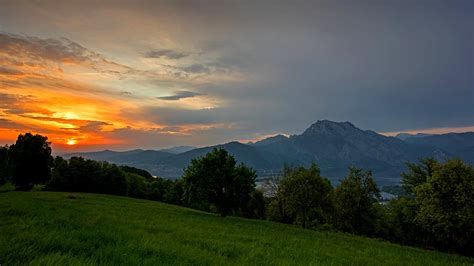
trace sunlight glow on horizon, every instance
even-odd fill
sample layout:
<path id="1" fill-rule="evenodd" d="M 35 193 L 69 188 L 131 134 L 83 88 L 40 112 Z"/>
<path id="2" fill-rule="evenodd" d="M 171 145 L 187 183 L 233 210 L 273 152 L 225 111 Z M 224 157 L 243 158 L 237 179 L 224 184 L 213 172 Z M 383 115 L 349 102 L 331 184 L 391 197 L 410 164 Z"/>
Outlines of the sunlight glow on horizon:
<path id="1" fill-rule="evenodd" d="M 66 143 L 67 145 L 72 146 L 77 144 L 77 141 L 74 139 L 69 139 Z"/>

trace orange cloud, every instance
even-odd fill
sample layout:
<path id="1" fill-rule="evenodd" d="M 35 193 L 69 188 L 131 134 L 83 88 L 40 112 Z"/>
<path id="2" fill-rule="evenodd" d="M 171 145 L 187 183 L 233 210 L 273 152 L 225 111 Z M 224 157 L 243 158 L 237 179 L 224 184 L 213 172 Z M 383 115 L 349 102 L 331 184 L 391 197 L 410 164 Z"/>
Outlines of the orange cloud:
<path id="1" fill-rule="evenodd" d="M 440 134 L 453 133 L 474 132 L 474 126 L 471 126 L 467 127 L 449 127 L 433 128 L 429 129 L 411 130 L 406 131 L 386 132 L 381 132 L 379 133 L 388 136 L 395 136 L 401 133 L 416 134 L 420 133 L 429 134 Z"/>
<path id="2" fill-rule="evenodd" d="M 13 143 L 19 133 L 31 132 L 47 135 L 55 147 L 65 150 L 90 148 L 107 145 L 118 145 L 136 142 L 135 136 L 146 136 L 149 140 L 178 139 L 188 138 L 196 132 L 203 132 L 227 127 L 220 121 L 197 121 L 183 119 L 187 122 L 168 123 L 169 120 L 183 120 L 182 116 L 192 113 L 217 112 L 211 110 L 220 106 L 223 102 L 203 94 L 189 90 L 195 85 L 226 78 L 226 74 L 232 77 L 233 73 L 214 71 L 216 67 L 201 66 L 205 73 L 196 67 L 157 65 L 147 65 L 147 70 L 140 70 L 115 62 L 68 39 L 55 39 L 41 38 L 5 33 L 0 33 L 0 143 Z M 170 110 L 182 110 L 177 116 L 170 115 Z M 147 110 L 156 107 L 156 113 Z M 144 86 L 147 81 L 150 85 Z"/>

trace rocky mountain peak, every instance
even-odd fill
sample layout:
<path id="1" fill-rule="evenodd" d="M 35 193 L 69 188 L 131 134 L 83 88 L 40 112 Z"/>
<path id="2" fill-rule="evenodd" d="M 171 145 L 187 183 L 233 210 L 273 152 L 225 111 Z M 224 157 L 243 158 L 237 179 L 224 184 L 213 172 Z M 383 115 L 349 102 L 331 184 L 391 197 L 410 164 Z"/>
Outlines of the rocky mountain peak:
<path id="1" fill-rule="evenodd" d="M 317 122 L 313 124 L 307 129 L 305 131 L 302 135 L 325 135 L 329 134 L 346 135 L 351 132 L 360 131 L 362 131 L 356 127 L 351 123 L 347 121 L 345 122 L 337 122 L 326 120 L 318 120 Z"/>

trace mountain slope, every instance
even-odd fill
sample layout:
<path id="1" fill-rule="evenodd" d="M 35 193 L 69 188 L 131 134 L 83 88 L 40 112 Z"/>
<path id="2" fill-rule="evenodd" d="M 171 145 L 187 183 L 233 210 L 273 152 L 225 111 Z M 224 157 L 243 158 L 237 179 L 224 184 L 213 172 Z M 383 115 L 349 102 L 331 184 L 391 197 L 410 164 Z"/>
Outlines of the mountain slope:
<path id="1" fill-rule="evenodd" d="M 293 226 L 266 221 L 229 217 L 224 218 L 211 214 L 157 202 L 122 197 L 90 194 L 77 194 L 72 199 L 68 193 L 46 192 L 8 192 L 0 194 L 0 263 L 7 265 L 160 265 L 166 264 L 181 265 L 310 265 L 315 264 L 338 265 L 378 265 L 382 264 L 419 265 L 473 265 L 474 259 L 397 245 L 386 242 L 348 234 L 307 230 Z"/>
<path id="2" fill-rule="evenodd" d="M 405 140 L 407 143 L 416 144 L 427 146 L 434 147 L 445 150 L 449 152 L 455 152 L 459 150 L 474 146 L 474 132 L 467 132 L 465 133 L 451 133 L 421 137 L 410 137 Z"/>
<path id="3" fill-rule="evenodd" d="M 347 173 L 348 167 L 355 166 L 373 170 L 375 178 L 381 185 L 398 184 L 401 172 L 405 170 L 406 162 L 413 162 L 423 157 L 432 156 L 440 160 L 452 157 L 460 157 L 469 162 L 474 163 L 474 133 L 469 133 L 421 136 L 409 137 L 404 141 L 398 138 L 385 136 L 369 130 L 361 130 L 349 122 L 334 122 L 326 120 L 321 120 L 313 124 L 301 134 L 288 137 L 281 135 L 274 136 L 254 143 L 245 144 L 237 142 L 232 142 L 208 147 L 198 148 L 177 154 L 161 151 L 154 151 L 136 150 L 124 152 L 102 151 L 104 152 L 70 154 L 65 157 L 81 156 L 97 160 L 105 160 L 115 163 L 129 165 L 145 169 L 156 175 L 169 178 L 176 178 L 182 175 L 184 168 L 188 165 L 192 158 L 202 156 L 217 147 L 225 148 L 230 154 L 234 155 L 237 161 L 245 163 L 256 170 L 260 177 L 278 174 L 284 164 L 297 165 L 308 165 L 314 162 L 320 166 L 322 174 L 335 182 L 343 178 Z"/>
<path id="4" fill-rule="evenodd" d="M 280 141 L 271 143 L 262 147 L 268 153 L 277 154 L 284 160 L 291 163 L 302 164 L 316 163 L 321 167 L 322 173 L 334 181 L 336 181 L 344 176 L 347 172 L 347 168 L 352 165 L 373 170 L 378 181 L 394 182 L 398 179 L 400 172 L 404 170 L 405 162 L 415 160 L 420 157 L 424 157 L 433 153 L 433 149 L 429 147 L 415 147 L 396 138 L 383 136 L 372 131 L 359 129 L 349 122 L 334 122 L 326 120 L 321 120 L 312 125 L 300 135 L 294 135 L 287 139 L 281 139 Z"/>
<path id="5" fill-rule="evenodd" d="M 408 138 L 406 140 L 407 143 L 413 144 L 425 147 L 431 147 L 448 152 L 452 157 L 458 157 L 464 160 L 469 163 L 474 164 L 474 132 L 468 132 L 464 133 L 450 133 L 437 135 L 433 135 L 424 137 Z"/>

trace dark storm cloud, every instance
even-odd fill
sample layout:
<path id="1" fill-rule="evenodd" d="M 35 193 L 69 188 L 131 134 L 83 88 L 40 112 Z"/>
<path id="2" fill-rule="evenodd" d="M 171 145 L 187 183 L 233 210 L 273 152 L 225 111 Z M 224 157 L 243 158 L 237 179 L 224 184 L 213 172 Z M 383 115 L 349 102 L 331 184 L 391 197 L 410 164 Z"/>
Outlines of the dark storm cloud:
<path id="1" fill-rule="evenodd" d="M 144 56 L 147 58 L 160 58 L 162 57 L 170 59 L 180 59 L 189 56 L 189 53 L 182 52 L 173 50 L 168 50 L 164 49 L 166 50 L 152 50 L 145 53 Z"/>
<path id="2" fill-rule="evenodd" d="M 155 98 L 162 100 L 170 101 L 174 101 L 186 98 L 190 98 L 202 95 L 202 94 L 190 91 L 186 91 L 182 90 L 183 91 L 176 91 L 173 95 L 157 97 Z"/>
<path id="3" fill-rule="evenodd" d="M 230 20 L 244 17 L 242 24 L 254 23 L 253 27 L 241 27 L 228 39 L 235 44 L 243 44 L 241 49 L 233 48 L 224 55 L 230 58 L 223 61 L 228 65 L 245 65 L 244 71 L 255 78 L 243 84 L 207 85 L 199 91 L 226 98 L 237 99 L 241 102 L 253 102 L 255 116 L 249 118 L 256 128 L 295 132 L 300 132 L 314 121 L 325 118 L 340 121 L 351 121 L 359 127 L 381 131 L 391 131 L 440 127 L 458 127 L 474 125 L 474 33 L 474 2 L 470 1 L 352 1 L 318 2 L 314 1 L 291 5 L 281 4 L 269 5 L 267 10 L 256 6 L 254 10 L 247 10 L 244 4 L 238 14 L 228 10 L 225 15 Z M 226 49 L 226 46 L 211 46 L 211 49 Z M 234 60 L 248 57 L 253 61 L 241 60 Z M 271 123 L 276 116 L 280 121 Z M 253 15 L 263 10 L 259 17 Z M 239 53 L 246 56 L 234 56 Z"/>

